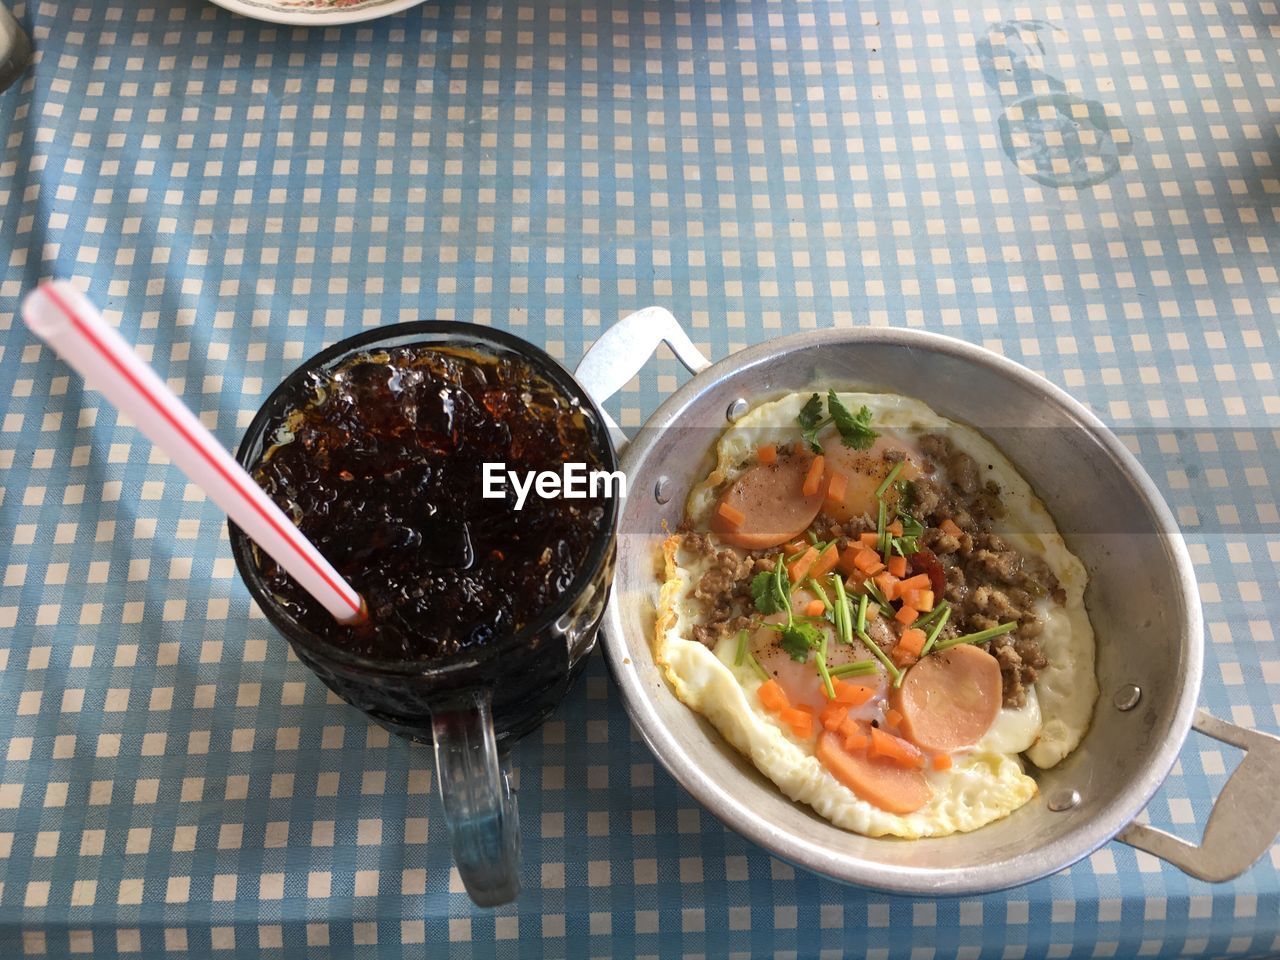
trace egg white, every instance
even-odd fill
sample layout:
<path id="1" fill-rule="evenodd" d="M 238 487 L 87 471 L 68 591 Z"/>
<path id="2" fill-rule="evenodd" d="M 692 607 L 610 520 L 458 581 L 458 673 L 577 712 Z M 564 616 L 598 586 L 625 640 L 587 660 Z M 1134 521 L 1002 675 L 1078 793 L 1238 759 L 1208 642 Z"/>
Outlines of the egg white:
<path id="1" fill-rule="evenodd" d="M 660 595 L 655 656 L 680 700 L 703 715 L 790 798 L 807 804 L 838 826 L 871 836 L 926 837 L 971 830 L 1009 814 L 1036 795 L 1036 782 L 1023 772 L 1020 753 L 1042 768 L 1052 767 L 1075 748 L 1087 729 L 1098 690 L 1094 672 L 1094 636 L 1082 599 L 1087 578 L 1082 564 L 1069 552 L 1046 509 L 1006 457 L 977 431 L 941 417 L 921 401 L 895 395 L 840 392 L 840 400 L 852 410 L 868 406 L 875 429 L 910 446 L 923 433 L 945 431 L 956 448 L 993 467 L 983 474 L 997 480 L 1011 530 L 1004 538 L 1023 552 L 1041 556 L 1058 578 L 1067 597 L 1064 606 L 1040 601 L 1044 629 L 1038 641 L 1050 665 L 1041 670 L 1022 710 L 1004 708 L 979 744 L 954 755 L 951 769 L 926 771 L 934 795 L 926 806 L 908 815 L 891 814 L 861 799 L 835 779 L 814 755 L 812 742 L 801 741 L 760 707 L 755 693 L 761 681 L 748 667 L 734 667 L 735 638 L 725 638 L 714 651 L 692 639 L 692 628 L 702 617 L 698 602 L 688 596 L 701 574 L 697 562 L 682 552 L 679 534 L 664 543 L 665 582 Z M 788 444 L 801 439 L 796 417 L 811 393 L 798 393 L 755 407 L 725 431 L 717 445 L 715 469 L 689 495 L 685 513 L 703 529 L 716 506 L 716 490 L 747 467 L 757 446 L 764 443 Z"/>

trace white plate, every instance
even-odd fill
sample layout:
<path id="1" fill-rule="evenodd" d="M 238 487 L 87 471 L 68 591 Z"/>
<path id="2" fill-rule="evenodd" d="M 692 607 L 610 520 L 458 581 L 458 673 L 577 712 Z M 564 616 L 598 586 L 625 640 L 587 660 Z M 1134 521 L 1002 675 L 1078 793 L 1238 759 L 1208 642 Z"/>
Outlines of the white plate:
<path id="1" fill-rule="evenodd" d="M 372 20 L 391 15 L 420 4 L 424 0 L 357 0 L 345 2 L 332 0 L 211 0 L 215 4 L 235 13 L 254 19 L 282 24 L 320 27 Z"/>

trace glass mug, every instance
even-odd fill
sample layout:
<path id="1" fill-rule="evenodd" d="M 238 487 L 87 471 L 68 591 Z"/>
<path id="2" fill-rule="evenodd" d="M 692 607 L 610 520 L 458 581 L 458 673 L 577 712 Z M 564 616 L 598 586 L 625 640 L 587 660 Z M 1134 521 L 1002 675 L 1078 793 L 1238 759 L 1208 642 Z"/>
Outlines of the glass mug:
<path id="1" fill-rule="evenodd" d="M 302 627 L 273 597 L 259 572 L 250 541 L 234 523 L 228 522 L 232 551 L 242 579 L 270 623 L 287 638 L 300 660 L 339 696 L 391 732 L 419 742 L 434 744 L 437 780 L 450 832 L 453 857 L 469 895 L 481 907 L 510 902 L 519 892 L 519 832 L 516 802 L 499 761 L 499 750 L 536 728 L 563 699 L 593 647 L 612 579 L 618 502 L 606 497 L 603 522 L 568 590 L 522 629 L 456 655 L 428 662 L 371 660 L 337 647 Z M 617 471 L 617 459 L 598 407 L 572 376 L 541 349 L 502 331 L 457 322 L 421 321 L 393 325 L 355 335 L 321 351 L 294 371 L 271 393 L 251 423 L 237 451 L 237 460 L 250 471 L 262 456 L 269 428 L 280 422 L 298 385 L 309 372 L 330 370 L 358 352 L 408 346 L 470 347 L 495 356 L 517 355 L 583 409 L 601 470 Z"/>

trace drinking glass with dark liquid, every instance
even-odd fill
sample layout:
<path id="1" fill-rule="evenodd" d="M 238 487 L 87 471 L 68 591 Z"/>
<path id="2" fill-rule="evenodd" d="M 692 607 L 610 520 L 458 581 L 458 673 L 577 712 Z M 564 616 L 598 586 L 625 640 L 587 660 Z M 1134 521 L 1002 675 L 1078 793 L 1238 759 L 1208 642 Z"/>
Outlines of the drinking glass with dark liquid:
<path id="1" fill-rule="evenodd" d="M 476 903 L 490 906 L 513 899 L 518 891 L 518 827 L 515 802 L 499 763 L 499 749 L 538 726 L 563 698 L 594 643 L 612 576 L 617 501 L 602 484 L 585 489 L 586 496 L 519 496 L 511 483 L 486 491 L 486 463 L 522 476 L 561 471 L 570 462 L 602 474 L 617 471 L 615 455 L 596 405 L 565 370 L 538 348 L 503 332 L 461 323 L 417 322 L 368 331 L 325 349 L 292 374 L 272 393 L 251 424 L 236 456 L 261 486 L 363 597 L 368 617 L 357 626 L 342 626 L 232 523 L 231 547 L 244 582 L 270 622 L 290 641 L 296 653 L 333 691 L 391 732 L 434 745 L 438 780 L 460 875 Z"/>

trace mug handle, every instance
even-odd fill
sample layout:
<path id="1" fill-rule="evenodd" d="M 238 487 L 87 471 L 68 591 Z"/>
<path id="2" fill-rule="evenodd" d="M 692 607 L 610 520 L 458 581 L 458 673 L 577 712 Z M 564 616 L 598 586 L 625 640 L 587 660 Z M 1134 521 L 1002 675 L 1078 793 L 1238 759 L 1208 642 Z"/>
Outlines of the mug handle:
<path id="1" fill-rule="evenodd" d="M 1197 846 L 1162 830 L 1137 822 L 1131 823 L 1117 834 L 1116 839 L 1168 862 L 1194 877 L 1210 882 L 1222 882 L 1233 879 L 1248 869 L 1270 848 L 1280 831 L 1280 808 L 1276 788 L 1280 780 L 1280 738 L 1225 721 L 1199 708 L 1193 720 L 1193 728 L 1201 733 L 1244 750 L 1246 755 L 1228 781 L 1211 809 L 1201 844 Z"/>
<path id="2" fill-rule="evenodd" d="M 485 688 L 445 699 L 431 714 L 438 785 L 449 830 L 454 861 L 470 898 L 480 907 L 494 907 L 514 900 L 520 892 L 519 871 L 520 838 L 517 804 L 504 771 L 500 767 L 491 709 L 491 692 Z"/>
<path id="3" fill-rule="evenodd" d="M 699 351 L 675 317 L 662 306 L 650 306 L 628 315 L 604 332 L 586 353 L 575 370 L 574 377 L 600 408 L 605 424 L 617 450 L 621 450 L 629 441 L 619 426 L 603 409 L 604 402 L 615 394 L 643 368 L 661 343 L 666 342 L 686 369 L 694 375 L 711 366 L 711 362 Z"/>

